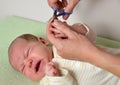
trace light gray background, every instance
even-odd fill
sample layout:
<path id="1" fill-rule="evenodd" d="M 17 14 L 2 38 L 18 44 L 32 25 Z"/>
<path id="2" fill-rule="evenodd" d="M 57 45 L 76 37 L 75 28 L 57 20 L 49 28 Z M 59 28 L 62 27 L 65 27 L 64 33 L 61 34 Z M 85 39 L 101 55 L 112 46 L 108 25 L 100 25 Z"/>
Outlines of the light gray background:
<path id="1" fill-rule="evenodd" d="M 68 20 L 68 23 L 71 24 L 76 23 L 81 21 L 85 23 L 90 27 L 99 35 L 110 38 L 116 40 L 120 41 L 120 0 L 81 0 L 74 10 L 73 14 L 72 14 Z M 47 1 L 48 0 L 0 0 L 0 18 L 2 18 L 9 15 L 14 15 L 23 17 L 39 21 L 47 22 L 52 15 L 53 12 L 51 8 L 48 6 Z"/>

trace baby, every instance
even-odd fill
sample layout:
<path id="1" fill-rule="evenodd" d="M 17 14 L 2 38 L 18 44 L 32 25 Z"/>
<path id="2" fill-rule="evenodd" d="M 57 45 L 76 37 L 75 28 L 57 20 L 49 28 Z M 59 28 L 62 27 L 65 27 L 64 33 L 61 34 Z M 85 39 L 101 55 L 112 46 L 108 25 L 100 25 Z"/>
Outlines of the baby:
<path id="1" fill-rule="evenodd" d="M 32 80 L 36 81 L 37 80 L 41 80 L 41 85 L 44 85 L 44 82 L 47 83 L 45 77 L 45 76 L 50 77 L 51 80 L 53 76 L 54 78 L 55 79 L 64 78 L 65 76 L 66 80 L 62 79 L 62 83 L 63 81 L 64 83 L 64 85 L 68 85 L 68 83 L 72 83 L 69 85 L 76 85 L 76 81 L 72 77 L 66 69 L 58 69 L 54 62 L 51 60 L 54 58 L 53 51 L 51 47 L 47 41 L 44 38 L 40 37 L 39 38 L 31 34 L 24 34 L 18 37 L 13 41 L 9 47 L 8 53 L 9 57 L 10 65 L 11 63 L 12 67 Z M 90 37 L 87 37 L 92 41 L 93 39 L 94 41 L 95 35 L 94 32 L 89 30 L 85 25 L 79 24 L 78 23 L 71 26 L 72 30 L 76 32 L 87 36 L 90 35 L 91 32 L 94 36 Z M 67 83 L 64 82 L 68 81 Z M 43 83 L 42 81 L 43 79 Z"/>

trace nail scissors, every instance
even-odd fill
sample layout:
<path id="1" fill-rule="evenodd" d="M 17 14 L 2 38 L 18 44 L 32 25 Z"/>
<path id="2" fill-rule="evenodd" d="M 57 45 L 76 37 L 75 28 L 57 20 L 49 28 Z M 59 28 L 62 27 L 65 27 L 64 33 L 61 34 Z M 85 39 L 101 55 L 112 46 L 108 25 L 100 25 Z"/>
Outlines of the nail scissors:
<path id="1" fill-rule="evenodd" d="M 59 8 L 52 8 L 54 12 L 52 17 L 50 18 L 48 22 L 53 22 L 55 18 L 56 20 L 57 18 L 57 17 L 65 15 L 69 15 L 73 13 L 71 12 L 65 12 L 64 10 L 61 12 L 59 12 Z"/>

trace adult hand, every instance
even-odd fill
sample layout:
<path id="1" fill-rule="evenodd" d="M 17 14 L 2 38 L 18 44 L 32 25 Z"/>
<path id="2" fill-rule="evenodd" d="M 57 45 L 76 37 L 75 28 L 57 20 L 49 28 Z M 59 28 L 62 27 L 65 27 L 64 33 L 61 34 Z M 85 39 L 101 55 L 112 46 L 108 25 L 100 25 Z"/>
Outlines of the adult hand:
<path id="1" fill-rule="evenodd" d="M 77 33 L 71 30 L 70 31 L 71 27 L 65 23 L 62 22 L 58 20 L 54 20 L 54 22 L 52 23 L 48 23 L 47 28 L 47 36 L 50 41 L 53 45 L 55 45 L 56 48 L 59 55 L 65 58 L 70 59 L 80 60 L 87 61 L 89 60 L 89 57 L 93 56 L 93 52 L 92 53 L 91 50 L 94 51 L 96 48 L 85 36 Z M 67 36 L 67 38 L 65 39 L 59 37 L 55 37 L 55 36 L 52 30 L 50 29 L 52 29 L 55 28 L 57 29 Z"/>
<path id="2" fill-rule="evenodd" d="M 52 23 L 48 23 L 47 28 L 47 36 L 49 40 L 50 40 L 52 44 L 54 44 L 57 50 L 58 54 L 62 57 L 69 59 L 80 60 L 85 61 L 92 64 L 104 69 L 110 72 L 111 72 L 119 77 L 120 77 L 120 60 L 119 55 L 114 55 L 110 53 L 105 51 L 100 48 L 97 47 L 92 43 L 83 35 L 77 33 L 71 30 L 69 29 L 71 29 L 68 25 L 57 20 L 56 20 Z M 55 37 L 55 36 L 52 30 L 50 30 L 54 28 L 53 27 L 57 29 L 67 36 L 67 38 L 63 39 L 59 37 Z"/>
<path id="3" fill-rule="evenodd" d="M 48 3 L 50 7 L 56 8 L 60 8 L 60 10 L 64 10 L 64 11 L 69 13 L 72 12 L 72 11 L 77 4 L 80 0 L 69 0 L 69 3 L 68 0 L 48 0 Z M 64 14 L 63 19 L 67 19 L 69 16 L 70 15 L 65 15 Z"/>

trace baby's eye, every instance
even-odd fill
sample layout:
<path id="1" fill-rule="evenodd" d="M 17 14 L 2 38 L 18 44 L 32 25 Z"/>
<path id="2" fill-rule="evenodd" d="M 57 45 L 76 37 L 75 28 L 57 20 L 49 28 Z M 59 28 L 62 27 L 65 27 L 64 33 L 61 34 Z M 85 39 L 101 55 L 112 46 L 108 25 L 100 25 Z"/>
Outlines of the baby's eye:
<path id="1" fill-rule="evenodd" d="M 23 64 L 21 64 L 20 72 L 23 73 L 24 71 L 25 65 Z"/>
<path id="2" fill-rule="evenodd" d="M 25 65 L 24 65 L 21 70 L 22 74 L 24 71 Z"/>
<path id="3" fill-rule="evenodd" d="M 25 53 L 24 57 L 27 58 L 28 57 L 30 52 L 30 48 L 28 48 L 25 52 Z"/>

